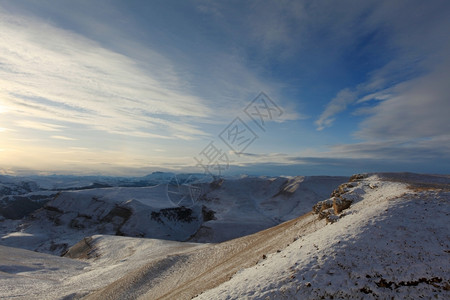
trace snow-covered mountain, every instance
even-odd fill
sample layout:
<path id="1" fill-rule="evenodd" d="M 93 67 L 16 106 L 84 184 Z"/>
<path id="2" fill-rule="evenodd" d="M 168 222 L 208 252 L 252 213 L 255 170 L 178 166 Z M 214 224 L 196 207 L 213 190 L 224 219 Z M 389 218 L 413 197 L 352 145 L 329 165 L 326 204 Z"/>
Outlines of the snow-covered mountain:
<path id="1" fill-rule="evenodd" d="M 155 186 L 159 184 L 166 183 L 175 175 L 172 173 L 155 172 L 143 177 L 116 177 L 94 176 L 79 176 L 59 175 L 19 177 L 0 175 L 0 219 L 20 219 L 26 216 L 55 197 L 58 192 L 66 190 L 83 190 L 96 188 L 115 187 L 142 187 Z"/>
<path id="2" fill-rule="evenodd" d="M 348 177 L 317 176 L 297 176 L 299 177 L 286 178 L 248 177 L 230 180 L 221 180 L 205 187 L 205 196 L 199 199 L 198 203 L 206 207 L 208 211 L 214 211 L 214 218 L 203 224 L 199 230 L 191 237 L 190 241 L 201 242 L 220 242 L 250 234 L 271 227 L 309 212 L 312 205 L 321 199 L 327 198 L 338 185 L 348 180 Z"/>
<path id="3" fill-rule="evenodd" d="M 180 241 L 203 242 L 219 242 L 247 235 L 279 224 L 309 211 L 312 204 L 328 196 L 335 187 L 346 180 L 346 177 L 329 177 L 325 176 L 285 178 L 259 177 L 244 177 L 203 180 L 202 176 L 189 174 L 176 176 L 178 183 L 189 178 L 201 192 L 189 201 L 178 203 L 171 195 L 171 178 L 164 173 L 157 173 L 144 179 L 126 181 L 122 179 L 107 178 L 108 180 L 90 182 L 83 178 L 83 186 L 70 180 L 71 184 L 76 187 L 69 191 L 66 183 L 57 183 L 65 188 L 61 191 L 47 191 L 39 190 L 39 185 L 35 184 L 37 192 L 25 194 L 19 197 L 30 198 L 39 193 L 54 198 L 45 203 L 27 200 L 42 207 L 20 220 L 0 222 L 0 229 L 3 233 L 0 240 L 0 244 L 59 255 L 84 237 L 99 234 L 131 236 Z M 38 182 L 51 186 L 47 178 Z M 150 186 L 135 187 L 136 182 Z M 119 183 L 123 186 L 117 187 L 105 187 Z M 102 188 L 93 188 L 102 183 Z M 188 189 L 185 196 L 191 197 Z M 18 202 L 12 201 L 10 206 Z"/>
<path id="4" fill-rule="evenodd" d="M 332 197 L 315 205 L 316 215 L 309 217 L 318 217 L 320 224 L 311 234 L 302 235 L 287 247 L 269 255 L 254 266 L 237 272 L 232 278 L 216 287 L 201 294 L 195 299 L 239 299 L 246 298 L 269 299 L 394 299 L 450 299 L 450 176 L 428 176 L 404 173 L 405 174 L 374 174 L 353 176 L 349 183 L 343 185 L 333 193 Z M 351 204 L 342 210 L 339 206 L 344 200 Z M 329 201 L 332 209 L 324 215 L 320 213 L 327 210 Z"/>
<path id="5" fill-rule="evenodd" d="M 45 299 L 138 299 L 270 299 L 407 299 L 425 298 L 448 299 L 450 295 L 450 230 L 450 176 L 378 173 L 353 176 L 348 182 L 337 182 L 335 190 L 322 197 L 321 187 L 332 186 L 331 181 L 343 179 L 326 177 L 258 178 L 251 177 L 204 183 L 204 194 L 190 209 L 203 218 L 191 240 L 230 236 L 220 230 L 221 223 L 229 230 L 243 234 L 237 229 L 254 224 L 253 230 L 266 221 L 267 229 L 220 243 L 204 244 L 115 236 L 96 235 L 83 237 L 61 257 L 14 248 L 0 246 L 0 295 L 22 299 L 36 298 Z M 140 198 L 138 191 L 125 188 L 92 189 L 83 191 L 63 192 L 48 204 L 61 208 L 60 222 L 64 224 L 69 221 L 75 198 L 84 199 L 74 208 L 102 219 L 119 206 L 128 204 L 121 195 L 134 194 L 130 207 L 132 213 L 138 203 L 159 212 L 167 206 L 158 206 L 164 198 L 157 199 L 159 187 L 141 188 L 141 195 L 154 193 L 153 200 L 145 202 L 146 197 Z M 45 223 L 45 216 L 36 216 L 36 222 L 16 234 L 34 235 L 30 229 Z M 131 230 L 134 226 L 125 227 L 119 217 L 122 213 L 110 217 L 121 230 Z M 106 204 L 98 205 L 92 197 L 105 200 Z M 242 226 L 233 227 L 227 220 L 233 220 Z M 158 215 L 164 223 L 170 220 Z M 304 215 L 292 219 L 297 212 Z M 53 227 L 68 228 L 65 224 Z"/>
<path id="6" fill-rule="evenodd" d="M 78 243 L 63 257 L 23 249 L 0 246 L 0 298 L 27 299 L 78 299 L 119 279 L 125 274 L 139 269 L 144 263 L 156 262 L 170 255 L 181 255 L 186 252 L 207 247 L 209 244 L 199 244 L 149 239 L 96 235 L 96 236 L 84 238 Z"/>

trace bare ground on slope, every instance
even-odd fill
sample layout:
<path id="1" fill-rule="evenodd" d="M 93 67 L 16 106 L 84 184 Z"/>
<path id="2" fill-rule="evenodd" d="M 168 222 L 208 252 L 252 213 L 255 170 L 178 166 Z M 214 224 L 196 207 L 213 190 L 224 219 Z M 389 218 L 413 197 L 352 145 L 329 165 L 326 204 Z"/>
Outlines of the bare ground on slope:
<path id="1" fill-rule="evenodd" d="M 87 296 L 86 299 L 189 299 L 228 280 L 239 270 L 255 265 L 267 255 L 283 249 L 298 238 L 325 226 L 325 221 L 318 221 L 316 217 L 309 213 L 303 216 L 257 233 L 218 244 L 213 244 L 208 247 L 177 255 L 168 256 L 162 259 L 145 264 L 139 269 L 129 273 L 106 287 Z"/>

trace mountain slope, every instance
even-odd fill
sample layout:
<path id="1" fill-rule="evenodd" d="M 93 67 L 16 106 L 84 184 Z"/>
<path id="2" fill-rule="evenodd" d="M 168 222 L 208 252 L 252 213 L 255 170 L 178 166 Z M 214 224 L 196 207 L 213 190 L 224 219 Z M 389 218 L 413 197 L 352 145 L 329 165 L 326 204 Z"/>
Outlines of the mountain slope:
<path id="1" fill-rule="evenodd" d="M 344 192 L 347 198 L 354 198 L 354 204 L 343 212 L 335 223 L 324 227 L 290 245 L 281 251 L 270 256 L 264 263 L 242 271 L 225 283 L 200 295 L 197 299 L 236 299 L 240 298 L 277 299 L 319 299 L 402 298 L 427 298 L 448 299 L 450 295 L 450 238 L 449 234 L 450 214 L 450 182 L 448 177 L 415 176 L 411 179 L 411 174 L 380 174 L 370 176 L 353 183 L 353 187 Z"/>
<path id="2" fill-rule="evenodd" d="M 213 182 L 202 182 L 198 185 L 202 191 L 202 196 L 187 207 L 176 205 L 170 198 L 167 183 L 147 187 L 106 187 L 61 191 L 41 208 L 19 221 L 0 221 L 1 245 L 23 248 L 36 251 L 61 255 L 77 242 L 85 237 L 98 234 L 153 238 L 179 241 L 202 242 L 220 242 L 254 233 L 271 227 L 310 211 L 312 204 L 328 196 L 335 187 L 348 178 L 342 177 L 314 176 L 307 177 L 300 176 L 291 178 L 275 177 L 258 177 L 228 178 Z M 45 181 L 46 185 L 51 185 L 49 181 Z"/>
<path id="3" fill-rule="evenodd" d="M 301 217 L 284 223 L 275 227 L 247 236 L 218 244 L 214 244 L 182 255 L 169 256 L 158 262 L 147 263 L 137 270 L 128 274 L 105 288 L 91 295 L 85 299 L 134 299 L 140 297 L 149 297 L 153 299 L 189 299 L 207 288 L 211 288 L 227 280 L 234 274 L 241 269 L 255 265 L 258 261 L 262 261 L 267 254 L 281 249 L 302 235 L 314 230 L 319 226 L 325 226 L 325 222 L 319 222 L 311 213 Z"/>
<path id="4" fill-rule="evenodd" d="M 179 254 L 194 249 L 200 249 L 208 245 L 148 239 L 112 236 L 103 236 L 98 235 L 80 240 L 65 257 L 61 257 L 22 249 L 0 246 L 0 298 L 27 299 L 78 299 L 119 279 L 125 274 L 141 267 L 144 261 L 148 263 L 160 260 L 169 255 Z"/>
<path id="5" fill-rule="evenodd" d="M 76 262 L 64 270 L 52 261 L 54 256 L 47 256 L 49 263 L 36 252 L 28 258 L 11 248 L 1 247 L 0 266 L 0 291 L 2 295 L 24 299 L 32 297 L 46 299 L 68 298 L 105 299 L 190 299 L 196 296 L 200 299 L 330 299 L 354 299 L 427 298 L 448 299 L 450 295 L 450 238 L 449 234 L 450 214 L 450 176 L 404 174 L 372 174 L 353 176 L 350 181 L 339 186 L 328 199 L 310 204 L 307 214 L 268 229 L 243 237 L 216 244 L 197 244 L 112 236 L 95 236 L 83 239 L 69 250 L 63 259 L 76 258 Z M 233 211 L 255 209 L 255 215 L 247 218 L 244 224 L 258 214 L 275 221 L 275 206 L 285 204 L 288 208 L 280 207 L 282 216 L 288 216 L 294 204 L 290 201 L 306 179 L 301 177 L 288 179 L 250 179 L 240 186 L 225 182 L 214 184 L 206 195 L 222 195 L 223 203 L 214 199 L 204 200 L 215 205 L 217 219 L 244 215 L 235 215 Z"/>
<path id="6" fill-rule="evenodd" d="M 197 295 L 199 299 L 293 299 L 335 298 L 344 299 L 407 297 L 444 298 L 449 296 L 450 281 L 448 275 L 450 269 L 449 256 L 450 245 L 448 232 L 450 191 L 448 178 L 443 177 L 437 188 L 434 181 L 421 180 L 421 184 L 402 175 L 372 175 L 367 178 L 362 177 L 340 189 L 341 196 L 354 201 L 350 207 L 338 213 L 333 223 L 327 223 L 326 218 L 310 214 L 257 233 L 179 256 L 168 257 L 159 264 L 147 264 L 101 290 L 87 297 L 87 299 L 119 299 L 128 298 L 151 299 L 189 299 Z"/>

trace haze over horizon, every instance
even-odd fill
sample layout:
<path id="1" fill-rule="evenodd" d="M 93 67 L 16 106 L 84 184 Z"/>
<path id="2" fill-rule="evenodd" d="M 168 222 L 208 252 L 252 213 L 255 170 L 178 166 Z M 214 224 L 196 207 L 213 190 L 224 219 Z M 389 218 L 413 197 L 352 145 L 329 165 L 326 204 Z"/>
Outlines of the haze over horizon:
<path id="1" fill-rule="evenodd" d="M 404 171 L 423 173 L 448 173 L 450 169 L 450 38 L 450 1 L 342 1 L 336 2 L 314 1 L 121 1 L 117 0 L 81 1 L 0 1 L 0 174 L 45 173 L 74 174 L 140 175 L 155 171 L 204 172 L 201 165 L 214 155 L 213 168 L 219 158 L 223 174 L 300 175 L 348 175 L 359 172 Z"/>

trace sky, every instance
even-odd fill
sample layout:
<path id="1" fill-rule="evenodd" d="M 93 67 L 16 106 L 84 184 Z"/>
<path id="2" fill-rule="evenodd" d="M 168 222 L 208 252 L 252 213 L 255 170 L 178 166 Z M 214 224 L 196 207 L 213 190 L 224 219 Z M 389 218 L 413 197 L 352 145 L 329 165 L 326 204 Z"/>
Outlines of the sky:
<path id="1" fill-rule="evenodd" d="M 350 175 L 355 173 L 386 171 L 392 172 L 449 173 L 450 167 L 450 5 L 450 1 L 221 1 L 53 0 L 0 0 L 0 174 L 18 175 L 27 173 L 59 174 L 141 175 L 157 171 L 190 172 L 222 174 L 280 175 Z"/>

